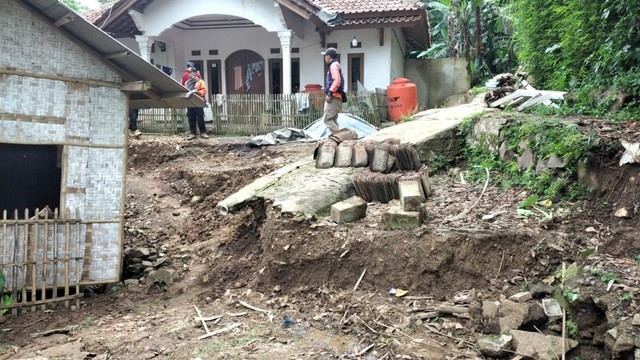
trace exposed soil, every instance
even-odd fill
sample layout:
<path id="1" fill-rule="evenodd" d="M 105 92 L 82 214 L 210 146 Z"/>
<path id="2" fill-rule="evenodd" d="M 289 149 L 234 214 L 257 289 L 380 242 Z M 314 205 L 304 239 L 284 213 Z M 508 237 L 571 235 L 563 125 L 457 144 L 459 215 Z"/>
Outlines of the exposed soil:
<path id="1" fill-rule="evenodd" d="M 125 237 L 125 248 L 150 248 L 169 260 L 162 266 L 175 271 L 173 284 L 127 281 L 127 286 L 87 288 L 80 308 L 29 312 L 0 320 L 0 359 L 155 359 L 345 359 L 349 358 L 462 359 L 483 358 L 473 346 L 478 335 L 489 330 L 478 314 L 481 300 L 494 300 L 528 289 L 550 287 L 544 283 L 564 264 L 572 264 L 583 249 L 597 248 L 596 253 L 579 262 L 599 271 L 586 271 L 570 280 L 580 299 L 573 306 L 573 318 L 581 332 L 573 336 L 581 343 L 567 358 L 610 359 L 602 339 L 604 332 L 637 311 L 640 268 L 633 258 L 640 253 L 639 209 L 640 195 L 636 185 L 640 172 L 638 165 L 617 166 L 614 158 L 602 159 L 595 176 L 602 180 L 603 189 L 589 201 L 552 207 L 553 218 L 544 222 L 541 216 L 526 217 L 516 214 L 517 205 L 528 195 L 516 189 L 483 188 L 483 184 L 461 183 L 458 169 L 431 176 L 434 194 L 427 202 L 426 223 L 417 230 L 386 231 L 380 217 L 389 204 L 370 204 L 366 218 L 340 226 L 324 218 L 307 220 L 280 213 L 264 201 L 256 201 L 238 212 L 224 216 L 215 209 L 216 203 L 256 179 L 288 163 L 312 155 L 315 144 L 290 144 L 259 148 L 244 147 L 247 138 L 186 141 L 180 137 L 142 137 L 129 145 Z M 422 321 L 413 316 L 411 309 L 461 299 L 471 307 L 470 318 L 451 316 Z M 218 335 L 199 340 L 206 332 L 195 318 L 200 310 L 203 317 L 221 315 L 219 322 L 207 321 L 210 331 L 226 329 Z M 74 326 L 57 334 L 33 337 L 37 332 Z M 613 215 L 622 206 L 628 207 L 632 218 L 620 218 Z M 405 297 L 389 296 L 391 287 L 409 291 Z M 611 274 L 612 286 L 600 279 L 604 274 Z M 605 135 L 615 141 L 612 130 L 605 129 Z M 134 276 L 124 269 L 124 279 Z M 554 334 L 553 327 L 540 330 Z"/>

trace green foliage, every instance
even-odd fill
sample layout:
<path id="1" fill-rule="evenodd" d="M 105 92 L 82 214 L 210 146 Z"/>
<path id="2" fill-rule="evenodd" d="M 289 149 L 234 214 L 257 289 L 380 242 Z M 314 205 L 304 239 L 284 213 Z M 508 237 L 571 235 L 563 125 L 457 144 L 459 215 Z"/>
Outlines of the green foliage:
<path id="1" fill-rule="evenodd" d="M 482 80 L 495 74 L 514 70 L 516 66 L 516 57 L 513 44 L 511 21 L 511 15 L 506 7 L 502 5 L 501 1 L 485 0 L 461 0 L 454 2 L 447 0 L 430 1 L 424 0 L 428 13 L 432 46 L 424 52 L 413 52 L 407 55 L 411 58 L 467 58 L 473 84 L 480 84 Z M 476 38 L 480 45 L 478 49 Z"/>
<path id="2" fill-rule="evenodd" d="M 572 319 L 568 319 L 566 323 L 567 335 L 570 337 L 575 337 L 578 333 L 578 328 L 576 323 Z"/>
<path id="3" fill-rule="evenodd" d="M 77 12 L 80 12 L 84 10 L 86 8 L 77 1 L 79 0 L 62 0 L 62 4 L 63 3 L 72 9 Z"/>
<path id="4" fill-rule="evenodd" d="M 570 90 L 577 95 L 570 100 L 570 111 L 577 114 L 582 111 L 606 114 L 610 109 L 613 97 L 619 92 L 628 93 L 634 101 L 626 108 L 638 120 L 637 102 L 640 98 L 640 73 L 638 66 L 640 62 L 640 7 L 637 0 L 614 0 L 600 1 L 566 0 L 561 1 L 547 0 L 515 0 L 513 4 L 518 54 L 519 59 L 533 77 L 536 87 L 561 90 Z"/>
<path id="5" fill-rule="evenodd" d="M 634 259 L 636 262 L 636 263 L 640 265 L 640 254 L 639 254 L 635 256 Z"/>
<path id="6" fill-rule="evenodd" d="M 527 117 L 521 120 L 513 119 L 508 125 L 503 127 L 501 133 L 509 149 L 517 153 L 522 153 L 521 141 L 525 141 L 537 158 L 548 159 L 553 155 L 560 157 L 565 164 L 564 170 L 553 172 L 547 170 L 537 175 L 533 169 L 520 170 L 515 159 L 510 161 L 501 161 L 496 153 L 477 147 L 464 147 L 463 152 L 469 166 L 465 176 L 468 181 L 475 182 L 484 180 L 486 176 L 483 169 L 487 168 L 496 176 L 491 176 L 492 184 L 506 188 L 522 187 L 540 199 L 556 199 L 561 197 L 568 200 L 577 200 L 585 198 L 589 190 L 585 185 L 577 181 L 577 171 L 579 166 L 588 162 L 595 152 L 604 148 L 601 142 L 595 137 L 583 132 L 575 124 L 552 118 Z"/>
<path id="7" fill-rule="evenodd" d="M 633 293 L 628 291 L 626 292 L 624 292 L 620 298 L 621 301 L 629 301 L 633 300 Z"/>
<path id="8" fill-rule="evenodd" d="M 611 272 L 607 272 L 601 276 L 601 280 L 608 283 L 610 281 L 615 281 L 619 278 L 618 277 L 615 273 Z"/>

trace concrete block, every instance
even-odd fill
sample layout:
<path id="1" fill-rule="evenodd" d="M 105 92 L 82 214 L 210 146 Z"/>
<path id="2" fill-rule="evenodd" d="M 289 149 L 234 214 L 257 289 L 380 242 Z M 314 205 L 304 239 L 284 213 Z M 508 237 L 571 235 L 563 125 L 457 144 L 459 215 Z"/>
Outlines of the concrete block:
<path id="1" fill-rule="evenodd" d="M 316 168 L 322 168 L 320 169 L 330 168 L 334 165 L 337 143 L 331 140 L 327 140 L 320 146 L 317 157 Z"/>
<path id="2" fill-rule="evenodd" d="M 409 180 L 405 181 L 399 181 L 398 183 L 401 206 L 404 211 L 420 211 L 421 205 L 422 205 L 420 189 L 420 185 L 417 181 L 413 180 Z"/>
<path id="3" fill-rule="evenodd" d="M 405 211 L 398 207 L 393 207 L 388 210 L 382 215 L 382 220 L 385 224 L 386 228 L 391 230 L 398 229 L 412 229 L 420 227 L 422 224 L 422 220 L 419 212 L 409 212 Z"/>
<path id="4" fill-rule="evenodd" d="M 387 161 L 387 165 L 385 171 L 385 173 L 390 173 L 394 167 L 396 161 L 396 157 L 392 156 L 393 155 L 388 155 Z"/>
<path id="5" fill-rule="evenodd" d="M 350 167 L 352 162 L 354 140 L 348 140 L 339 144 L 336 150 L 335 160 L 334 165 L 336 167 Z"/>
<path id="6" fill-rule="evenodd" d="M 350 198 L 332 205 L 330 214 L 332 221 L 333 221 L 339 224 L 350 222 L 363 218 L 366 216 L 367 205 L 366 201 L 356 195 Z"/>
<path id="7" fill-rule="evenodd" d="M 352 159 L 351 167 L 364 167 L 368 165 L 369 161 L 365 145 L 360 143 L 356 143 L 353 148 Z"/>
<path id="8" fill-rule="evenodd" d="M 373 157 L 370 163 L 370 169 L 375 172 L 379 172 L 383 173 L 387 170 L 388 160 L 389 155 L 387 149 L 382 147 L 376 147 L 373 153 Z"/>

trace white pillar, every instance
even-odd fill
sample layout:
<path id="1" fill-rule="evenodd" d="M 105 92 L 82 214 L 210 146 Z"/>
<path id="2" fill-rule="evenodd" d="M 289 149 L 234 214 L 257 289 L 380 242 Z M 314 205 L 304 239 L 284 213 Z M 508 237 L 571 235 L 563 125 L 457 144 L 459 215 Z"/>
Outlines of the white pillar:
<path id="1" fill-rule="evenodd" d="M 148 36 L 144 35 L 136 35 L 135 38 L 138 44 L 140 51 L 140 56 L 148 62 L 150 61 L 150 57 L 152 41 Z"/>
<path id="2" fill-rule="evenodd" d="M 283 89 L 283 94 L 291 94 L 291 44 L 292 30 L 285 30 L 283 31 L 278 31 L 277 34 L 279 38 L 281 43 L 283 64 Z"/>

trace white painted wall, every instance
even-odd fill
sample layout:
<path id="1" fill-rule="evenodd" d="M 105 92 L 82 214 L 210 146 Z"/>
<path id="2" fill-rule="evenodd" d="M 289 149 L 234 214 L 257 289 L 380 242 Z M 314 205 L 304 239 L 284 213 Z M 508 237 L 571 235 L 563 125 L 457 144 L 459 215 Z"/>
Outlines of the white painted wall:
<path id="1" fill-rule="evenodd" d="M 162 0 L 154 2 L 146 8 L 144 13 L 145 35 L 168 44 L 166 53 L 160 53 L 158 49 L 150 55 L 154 63 L 174 68 L 173 77 L 179 79 L 187 60 L 202 60 L 205 65 L 207 60 L 221 60 L 223 89 L 226 89 L 225 60 L 232 53 L 241 49 L 249 49 L 261 55 L 265 60 L 265 69 L 268 69 L 268 59 L 282 59 L 282 54 L 271 54 L 269 49 L 282 47 L 276 31 L 287 30 L 280 8 L 271 1 L 257 0 L 216 0 L 214 7 L 212 2 L 202 2 L 195 6 L 186 6 L 182 0 Z M 330 32 L 326 37 L 326 43 L 337 43 L 345 78 L 349 74 L 348 54 L 364 53 L 364 85 L 369 91 L 378 88 L 386 88 L 394 78 L 402 77 L 404 73 L 404 40 L 402 30 L 385 28 L 383 46 L 380 46 L 379 29 L 342 30 Z M 294 33 L 290 47 L 300 49 L 299 54 L 292 54 L 292 58 L 300 58 L 300 84 L 302 90 L 306 84 L 323 84 L 325 75 L 320 36 L 315 30 L 315 26 L 310 20 L 295 23 L 298 34 Z M 185 19 L 207 14 L 224 14 L 242 17 L 262 26 L 254 28 L 207 30 L 181 30 L 171 26 Z M 120 39 L 126 46 L 139 53 L 139 47 L 134 39 Z M 354 35 L 362 44 L 362 48 L 349 48 Z M 265 78 L 265 89 L 269 89 L 270 78 L 267 71 Z M 208 69 L 201 69 L 205 80 L 209 78 Z M 192 50 L 200 50 L 201 56 L 191 56 Z M 208 55 L 212 49 L 218 50 L 218 55 Z"/>
<path id="2" fill-rule="evenodd" d="M 402 29 L 397 29 L 388 29 L 391 44 L 390 48 L 391 54 L 390 69 L 388 82 L 390 83 L 397 78 L 404 77 L 405 52 L 405 48 L 404 46 L 405 42 L 404 35 Z"/>

